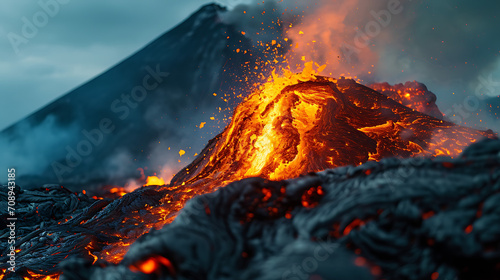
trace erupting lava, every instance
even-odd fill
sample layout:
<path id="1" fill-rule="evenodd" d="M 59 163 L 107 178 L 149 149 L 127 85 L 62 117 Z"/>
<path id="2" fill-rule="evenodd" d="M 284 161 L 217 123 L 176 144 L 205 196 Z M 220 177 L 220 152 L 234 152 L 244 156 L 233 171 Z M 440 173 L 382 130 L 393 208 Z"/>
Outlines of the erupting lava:
<path id="1" fill-rule="evenodd" d="M 312 172 L 348 165 L 359 165 L 370 160 L 377 161 L 386 157 L 441 156 L 456 156 L 468 145 L 482 138 L 496 138 L 493 133 L 464 127 L 421 113 L 430 111 L 443 115 L 429 102 L 424 102 L 425 98 L 411 102 L 413 96 L 420 96 L 419 91 L 399 90 L 387 85 L 386 90 L 392 98 L 349 79 L 336 79 L 318 76 L 324 66 L 314 70 L 314 63 L 307 63 L 302 73 L 294 74 L 287 70 L 280 76 L 273 72 L 269 80 L 247 98 L 236 108 L 231 122 L 224 131 L 209 142 L 197 159 L 177 174 L 167 186 L 160 178 L 150 177 L 146 185 L 129 194 L 118 188 L 120 197 L 116 199 L 91 200 L 83 197 L 89 205 L 63 220 L 35 229 L 42 234 L 57 234 L 58 238 L 52 245 L 67 249 L 66 254 L 50 253 L 62 260 L 71 255 L 88 256 L 93 263 L 101 259 L 116 264 L 122 259 L 130 244 L 152 228 L 158 229 L 171 222 L 187 201 L 195 196 L 211 192 L 232 182 L 249 177 L 260 177 L 273 180 L 289 179 Z M 73 233 L 61 233 L 59 225 L 73 228 Z M 36 271 L 54 276 L 58 270 L 55 266 L 52 271 Z M 94 236 L 88 232 L 107 232 L 102 236 Z M 47 276 L 38 274 L 30 278 L 42 279 Z M 24 250 L 34 256 L 36 248 Z M 150 262 L 136 269 L 149 269 Z"/>
<path id="2" fill-rule="evenodd" d="M 165 268 L 175 276 L 174 262 L 160 254 L 128 264 L 126 259 L 118 266 L 132 243 L 152 229 L 159 229 L 173 221 L 186 202 L 196 196 L 209 193 L 244 178 L 259 177 L 242 183 L 249 183 L 243 195 L 233 190 L 238 183 L 223 189 L 215 196 L 228 190 L 239 198 L 234 200 L 227 196 L 221 201 L 230 207 L 218 208 L 219 200 L 208 203 L 199 197 L 192 200 L 175 223 L 193 220 L 197 223 L 229 223 L 216 221 L 214 217 L 227 215 L 234 222 L 250 223 L 263 209 L 263 222 L 274 229 L 284 225 L 301 225 L 292 220 L 291 207 L 301 213 L 302 222 L 311 217 L 303 208 L 342 206 L 331 219 L 336 239 L 345 236 L 369 220 L 381 217 L 389 222 L 380 225 L 381 236 L 389 243 L 401 233 L 386 234 L 386 225 L 401 218 L 392 214 L 395 208 L 406 216 L 415 216 L 411 224 L 421 223 L 419 211 L 424 209 L 423 221 L 436 213 L 418 205 L 419 196 L 409 196 L 406 190 L 400 188 L 402 203 L 384 194 L 392 192 L 387 186 L 370 186 L 374 192 L 385 187 L 387 192 L 377 198 L 385 204 L 363 206 L 363 216 L 343 216 L 349 207 L 340 203 L 342 196 L 333 195 L 335 174 L 323 174 L 323 179 L 298 195 L 301 184 L 291 181 L 292 189 L 285 183 L 268 181 L 287 180 L 311 173 L 348 165 L 359 167 L 342 168 L 342 180 L 351 176 L 347 169 L 358 169 L 363 176 L 377 175 L 377 170 L 358 166 L 369 161 L 381 161 L 371 164 L 385 168 L 383 173 L 391 176 L 391 160 L 381 160 L 390 157 L 406 158 L 417 157 L 459 156 L 468 145 L 484 138 L 497 138 L 493 131 L 480 131 L 449 122 L 435 104 L 435 97 L 424 85 L 414 82 L 392 86 L 386 83 L 364 86 L 351 79 L 320 76 L 326 67 L 308 61 L 300 74 L 284 69 L 282 75 L 273 70 L 271 77 L 251 93 L 246 89 L 234 96 L 249 94 L 235 109 L 231 121 L 223 131 L 209 142 L 194 161 L 175 175 L 169 183 L 160 177 L 150 176 L 142 187 L 138 183 L 132 188 L 110 186 L 108 197 L 87 196 L 85 192 L 75 193 L 59 185 L 20 192 L 16 207 L 23 216 L 16 227 L 18 234 L 16 257 L 21 279 L 58 279 L 63 269 L 65 277 L 72 267 L 57 266 L 75 257 L 84 259 L 78 266 L 124 269 L 120 273 L 141 272 L 148 277 Z M 263 57 L 270 60 L 251 63 L 257 56 L 239 46 L 235 51 L 240 57 L 225 56 L 230 63 L 221 68 L 224 72 L 241 61 L 243 69 L 250 70 L 252 75 L 237 77 L 241 81 L 252 81 L 252 77 L 265 77 L 264 73 L 274 65 L 291 64 L 282 52 L 294 53 L 281 45 L 282 41 L 273 40 L 270 44 L 258 43 L 265 48 Z M 289 47 L 295 49 L 295 55 L 305 61 L 304 53 L 320 59 L 322 55 L 309 49 L 317 48 L 316 39 L 322 38 L 328 50 L 338 50 L 323 34 L 317 34 L 319 22 L 315 16 L 308 32 L 290 32 Z M 353 2 L 332 6 L 338 13 L 325 15 L 341 35 L 341 30 L 353 31 L 342 23 Z M 181 231 L 173 243 L 189 254 L 213 256 L 206 246 L 203 253 L 181 237 L 194 232 Z M 363 178 L 340 190 L 345 194 L 359 192 L 366 198 L 372 193 L 364 193 L 357 182 L 367 182 L 372 178 Z M 195 55 L 192 64 L 212 73 L 211 60 L 204 61 L 205 51 Z M 360 64 L 371 65 L 370 48 L 365 48 L 358 56 Z M 240 255 L 245 259 L 249 258 L 249 252 L 233 255 L 241 249 L 227 245 L 230 250 L 220 250 L 231 255 L 233 262 Z M 283 215 L 290 223 L 271 224 L 267 218 Z M 291 227 L 283 231 L 289 239 L 280 239 L 280 246 L 295 238 Z M 227 227 L 229 237 L 216 236 L 224 242 L 241 238 Z M 467 158 L 461 157 L 456 161 L 460 172 L 466 169 Z M 444 157 L 438 168 L 444 169 L 455 167 Z M 0 271 L 0 280 L 9 278 L 4 261 Z M 434 200 L 425 200 L 426 206 L 445 208 L 446 204 L 434 204 Z M 305 231 L 299 239 L 309 241 L 314 236 Z M 152 47 L 160 49 L 175 43 L 166 41 Z M 268 249 L 266 243 L 244 240 L 262 248 Z M 426 173 L 433 170 L 433 160 L 427 159 Z M 414 188 L 419 192 L 434 195 L 434 190 Z M 331 204 L 320 205 L 320 197 L 328 197 Z M 481 181 L 471 175 L 468 179 L 479 187 Z M 259 225 L 244 233 L 259 234 Z M 343 37 L 327 34 L 340 44 Z M 193 83 L 205 72 L 194 72 Z M 463 229 L 468 235 L 472 230 L 471 223 Z M 444 194 L 453 194 L 450 183 Z M 339 55 L 326 52 L 337 62 Z M 195 27 L 204 25 L 204 21 L 196 20 Z M 218 16 L 213 27 L 220 30 Z M 195 263 L 186 258 L 186 268 Z M 220 59 L 220 51 L 209 54 Z M 323 215 L 314 228 L 322 226 Z M 484 166 L 490 166 L 492 161 L 484 160 Z M 190 211 L 204 214 L 192 217 Z M 425 251 L 424 257 L 437 256 Z M 208 262 L 202 262 L 205 274 Z M 155 60 L 148 52 L 147 61 Z M 408 228 L 406 224 L 400 224 L 395 227 Z M 71 279 L 84 279 L 76 274 Z M 442 170 L 440 177 L 450 174 Z M 377 255 L 383 259 L 387 251 Z M 462 198 L 456 193 L 457 204 Z M 265 242 L 275 242 L 275 236 Z M 218 44 L 216 40 L 202 41 Z M 354 195 L 346 199 L 358 200 Z M 197 278 L 204 274 L 190 274 Z M 185 37 L 197 36 L 190 32 Z M 318 178 L 307 178 L 311 183 Z M 485 175 L 490 169 L 481 169 Z M 144 182 L 144 169 L 140 181 Z M 186 152 L 180 149 L 179 157 Z M 473 209 L 472 216 L 476 215 L 477 209 Z M 373 248 L 379 247 L 376 239 Z M 339 66 L 329 61 L 329 66 Z M 214 232 L 224 232 L 218 228 Z"/>
<path id="3" fill-rule="evenodd" d="M 260 177 L 273 180 L 289 179 L 312 172 L 348 165 L 359 165 L 370 160 L 377 161 L 385 157 L 441 156 L 456 156 L 467 146 L 484 137 L 496 138 L 494 134 L 460 126 L 416 111 L 428 112 L 428 106 L 416 106 L 415 110 L 407 107 L 383 94 L 348 79 L 336 79 L 318 76 L 324 67 L 308 62 L 301 73 L 295 74 L 287 70 L 280 76 L 274 72 L 267 82 L 249 96 L 236 108 L 231 122 L 224 131 L 209 142 L 198 158 L 176 175 L 169 184 L 160 189 L 166 193 L 158 207 L 148 206 L 146 210 L 154 217 L 159 217 L 155 222 L 141 220 L 150 228 L 159 228 L 172 221 L 188 200 L 195 196 L 211 192 L 232 182 L 251 177 Z M 117 263 L 123 254 L 124 243 L 119 243 L 120 257 L 103 255 L 104 259 Z M 148 185 L 163 185 L 161 180 L 148 180 Z M 131 243 L 135 237 L 129 237 L 125 243 Z M 134 222 L 141 219 L 134 216 Z M 416 104 L 423 103 L 417 98 Z"/>
<path id="4" fill-rule="evenodd" d="M 198 158 L 173 178 L 171 185 L 199 186 L 207 191 L 230 182 L 250 177 L 261 177 L 273 180 L 281 180 L 295 177 L 308 173 L 346 165 L 358 165 L 370 160 L 379 160 L 385 157 L 437 156 L 442 155 L 455 156 L 462 152 L 463 148 L 483 137 L 495 137 L 493 133 L 479 131 L 454 124 L 425 114 L 420 112 L 429 112 L 442 116 L 432 100 L 427 100 L 423 90 L 416 89 L 403 91 L 398 89 L 389 97 L 348 79 L 336 79 L 318 76 L 324 66 L 314 70 L 314 63 L 306 63 L 303 73 L 294 74 L 286 70 L 283 76 L 273 75 L 266 84 L 249 96 L 236 108 L 232 121 L 223 133 L 211 140 Z M 387 84 L 386 90 L 395 90 Z M 384 84 L 374 86 L 381 89 Z"/>

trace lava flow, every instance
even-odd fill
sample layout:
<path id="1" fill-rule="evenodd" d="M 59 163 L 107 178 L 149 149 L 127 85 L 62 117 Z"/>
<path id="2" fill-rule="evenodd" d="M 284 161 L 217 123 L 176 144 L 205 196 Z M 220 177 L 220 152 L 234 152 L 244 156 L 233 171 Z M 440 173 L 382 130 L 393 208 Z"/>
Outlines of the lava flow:
<path id="1" fill-rule="evenodd" d="M 422 113 L 429 112 L 442 116 L 438 109 L 429 104 L 435 100 L 426 101 L 423 91 L 404 92 L 403 98 L 399 98 L 402 91 L 398 89 L 389 97 L 349 79 L 334 79 L 317 75 L 325 67 L 317 65 L 317 71 L 313 69 L 314 63 L 306 63 L 303 73 L 295 74 L 285 70 L 284 76 L 273 75 L 269 81 L 248 97 L 236 108 L 232 121 L 222 133 L 209 142 L 198 158 L 174 177 L 171 184 L 178 185 L 200 186 L 205 192 L 234 181 L 250 177 L 260 177 L 273 180 L 282 180 L 317 171 L 348 165 L 358 165 L 370 160 L 377 161 L 385 157 L 439 156 L 444 155 L 453 157 L 462 152 L 463 148 L 484 137 L 495 138 L 494 134 L 457 125 Z M 375 88 L 383 88 L 379 84 Z M 415 102 L 410 101 L 415 96 Z"/>
<path id="2" fill-rule="evenodd" d="M 280 76 L 274 72 L 267 82 L 249 96 L 236 108 L 231 122 L 224 131 L 209 142 L 198 158 L 176 175 L 165 189 L 171 190 L 158 209 L 170 217 L 165 223 L 172 221 L 185 202 L 197 195 L 209 193 L 232 182 L 251 177 L 259 177 L 272 180 L 284 180 L 315 172 L 346 165 L 359 165 L 371 160 L 377 161 L 387 157 L 408 158 L 418 156 L 458 156 L 465 147 L 483 138 L 497 138 L 492 131 L 480 131 L 462 126 L 443 120 L 443 115 L 435 104 L 435 96 L 421 84 L 415 82 L 392 87 L 387 84 L 376 84 L 371 87 L 381 90 L 383 94 L 349 79 L 334 79 L 318 75 L 324 67 L 308 62 L 301 73 L 295 74 L 287 70 Z M 313 207 L 306 198 L 302 198 L 304 207 Z M 272 194 L 263 189 L 264 201 Z M 205 208 L 208 215 L 212 210 Z"/>
<path id="3" fill-rule="evenodd" d="M 159 229 L 173 220 L 188 200 L 195 196 L 211 192 L 232 182 L 249 177 L 260 177 L 273 180 L 289 179 L 312 172 L 348 165 L 359 165 L 370 160 L 376 161 L 388 157 L 441 156 L 456 156 L 467 146 L 482 138 L 496 138 L 493 133 L 460 126 L 422 113 L 428 108 L 418 106 L 411 108 L 404 106 L 398 98 L 392 98 L 348 79 L 334 79 L 318 75 L 324 67 L 307 62 L 302 73 L 294 74 L 284 69 L 284 75 L 273 74 L 266 83 L 249 96 L 236 108 L 231 122 L 224 131 L 209 142 L 198 158 L 176 175 L 168 185 L 158 178 L 151 178 L 147 184 L 164 186 L 146 186 L 129 193 L 116 189 L 120 197 L 116 199 L 90 199 L 83 194 L 76 195 L 62 188 L 50 189 L 51 197 L 43 197 L 47 202 L 36 200 L 38 207 L 53 207 L 55 194 L 60 195 L 62 219 L 56 220 L 50 214 L 42 219 L 52 220 L 35 229 L 34 238 L 44 237 L 47 244 L 34 247 L 21 245 L 19 261 L 29 273 L 37 272 L 26 279 L 43 279 L 47 274 L 57 278 L 58 266 L 43 270 L 29 261 L 38 255 L 41 260 L 58 263 L 69 257 L 86 257 L 91 264 L 104 260 L 109 263 L 118 263 L 135 240 L 153 228 Z M 33 216 L 33 223 L 40 220 L 38 211 Z M 64 200 L 71 198 L 71 210 Z M 71 227 L 72 232 L 60 230 Z M 29 205 L 30 199 L 24 199 Z"/>

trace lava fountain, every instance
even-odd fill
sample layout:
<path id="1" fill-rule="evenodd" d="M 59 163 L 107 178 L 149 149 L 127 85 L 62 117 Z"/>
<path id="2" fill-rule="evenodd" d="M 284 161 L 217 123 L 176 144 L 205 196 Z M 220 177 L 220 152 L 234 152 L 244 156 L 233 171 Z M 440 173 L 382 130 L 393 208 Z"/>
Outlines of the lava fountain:
<path id="1" fill-rule="evenodd" d="M 495 134 L 465 127 L 418 112 L 428 110 L 423 104 L 421 94 L 405 94 L 404 98 L 394 99 L 349 79 L 335 79 L 318 75 L 325 67 L 309 62 L 301 73 L 295 74 L 287 70 L 280 76 L 273 74 L 266 83 L 248 97 L 236 108 L 232 121 L 221 134 L 210 141 L 199 157 L 175 176 L 170 185 L 186 185 L 210 190 L 234 181 L 250 177 L 260 177 L 272 180 L 280 180 L 292 178 L 312 172 L 348 165 L 359 165 L 370 160 L 377 161 L 386 157 L 394 157 L 435 156 L 444 155 L 453 157 L 461 153 L 464 147 L 484 137 L 494 138 Z M 436 106 L 432 112 L 439 117 L 439 111 Z M 415 105 L 413 109 L 404 105 Z M 415 104 L 409 101 L 414 97 Z"/>

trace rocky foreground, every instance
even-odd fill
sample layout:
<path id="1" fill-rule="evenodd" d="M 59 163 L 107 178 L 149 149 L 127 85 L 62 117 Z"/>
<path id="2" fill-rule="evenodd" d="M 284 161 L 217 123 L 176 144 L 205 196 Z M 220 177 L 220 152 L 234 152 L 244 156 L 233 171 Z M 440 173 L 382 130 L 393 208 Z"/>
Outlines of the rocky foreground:
<path id="1" fill-rule="evenodd" d="M 233 183 L 213 193 L 198 196 L 188 202 L 175 220 L 161 229 L 145 235 L 132 245 L 122 262 L 116 265 L 73 259 L 63 262 L 63 279 L 329 279 L 500 279 L 500 140 L 485 140 L 470 147 L 455 159 L 441 157 L 430 159 L 383 159 L 379 162 L 369 162 L 357 167 L 343 167 L 284 181 L 274 182 L 256 178 L 247 179 Z"/>

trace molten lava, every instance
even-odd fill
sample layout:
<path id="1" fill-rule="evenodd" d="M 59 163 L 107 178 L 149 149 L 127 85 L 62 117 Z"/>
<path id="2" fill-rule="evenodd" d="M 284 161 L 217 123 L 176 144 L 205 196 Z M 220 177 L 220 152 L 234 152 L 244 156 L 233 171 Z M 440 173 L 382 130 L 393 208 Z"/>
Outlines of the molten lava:
<path id="1" fill-rule="evenodd" d="M 93 201 L 91 207 L 74 217 L 69 217 L 61 221 L 82 233 L 80 241 L 90 245 L 85 248 L 75 246 L 73 253 L 88 257 L 91 262 L 102 260 L 116 264 L 122 259 L 130 244 L 152 228 L 158 229 L 171 222 L 187 201 L 195 196 L 211 192 L 231 182 L 250 177 L 260 177 L 272 180 L 290 179 L 304 174 L 347 165 L 359 165 L 370 160 L 377 161 L 386 157 L 441 156 L 456 156 L 468 145 L 482 138 L 495 138 L 495 134 L 460 126 L 423 113 L 433 109 L 431 99 L 422 99 L 418 85 L 410 85 L 405 89 L 382 85 L 373 87 L 383 91 L 386 95 L 348 79 L 336 79 L 318 76 L 324 66 L 314 70 L 314 63 L 307 63 L 302 73 L 294 74 L 286 70 L 281 76 L 274 73 L 267 82 L 250 95 L 236 108 L 231 122 L 222 133 L 211 140 L 196 159 L 173 178 L 169 185 L 164 185 L 164 181 L 157 177 L 149 177 L 145 186 L 128 194 L 122 187 L 111 190 L 120 197 L 114 200 L 104 199 Z M 163 267 L 168 267 L 166 260 L 155 258 L 136 264 L 131 268 L 146 273 L 154 273 Z M 315 207 L 318 197 L 323 196 L 323 189 L 317 186 L 302 197 L 302 205 L 307 208 Z M 86 233 L 106 230 L 106 237 L 98 240 Z M 58 270 L 54 269 L 43 273 L 55 277 Z M 263 190 L 264 200 L 273 195 L 267 190 Z M 43 279 L 46 275 L 38 274 L 32 279 Z M 345 231 L 357 227 L 360 223 L 350 225 Z M 59 246 L 67 246 L 62 240 Z"/>
<path id="2" fill-rule="evenodd" d="M 148 175 L 146 184 L 143 186 L 160 186 L 165 185 L 165 182 L 163 178 L 160 178 L 156 176 L 149 176 Z"/>
<path id="3" fill-rule="evenodd" d="M 387 96 L 348 79 L 335 79 L 318 76 L 324 66 L 315 71 L 312 63 L 306 63 L 303 73 L 295 74 L 288 71 L 282 76 L 273 75 L 269 81 L 248 97 L 236 108 L 232 121 L 223 132 L 210 142 L 197 159 L 174 177 L 170 185 L 201 186 L 205 192 L 234 181 L 250 177 L 261 177 L 273 180 L 282 180 L 313 172 L 346 165 L 358 165 L 370 160 L 379 160 L 385 157 L 441 156 L 455 156 L 462 152 L 463 148 L 484 137 L 495 137 L 494 133 L 479 131 L 458 125 L 424 114 L 418 111 L 440 113 L 438 109 L 431 106 L 432 99 L 424 102 L 426 96 L 419 89 L 395 90 L 395 94 Z"/>

